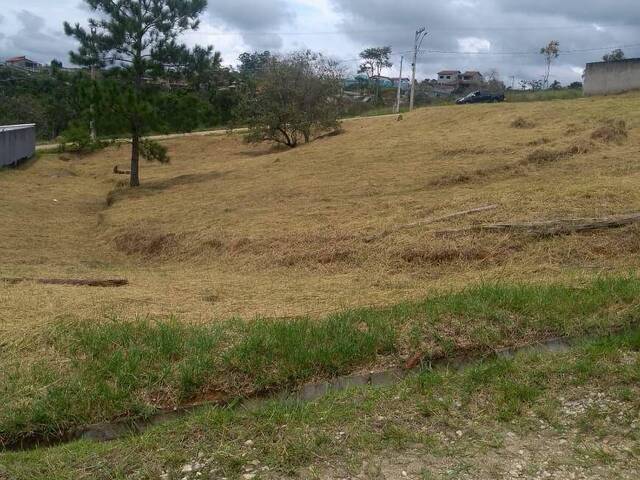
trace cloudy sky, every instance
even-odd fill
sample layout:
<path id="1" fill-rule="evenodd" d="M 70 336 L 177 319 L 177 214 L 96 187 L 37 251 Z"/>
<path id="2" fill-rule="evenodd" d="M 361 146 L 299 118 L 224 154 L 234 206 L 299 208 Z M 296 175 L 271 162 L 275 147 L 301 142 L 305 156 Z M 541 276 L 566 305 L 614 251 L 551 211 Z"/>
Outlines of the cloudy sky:
<path id="1" fill-rule="evenodd" d="M 356 73 L 358 52 L 367 46 L 392 45 L 394 67 L 388 71 L 388 75 L 398 75 L 400 55 L 405 54 L 406 66 L 416 28 L 425 25 L 429 32 L 419 57 L 418 76 L 434 78 L 436 72 L 443 69 L 486 71 L 495 68 L 507 84 L 522 79 L 541 78 L 544 68 L 539 49 L 551 40 L 559 40 L 562 52 L 551 76 L 565 83 L 580 79 L 585 62 L 599 60 L 609 47 L 623 46 L 628 57 L 640 56 L 640 7 L 637 0 L 211 0 L 199 31 L 184 36 L 187 44 L 211 44 L 222 52 L 225 64 L 235 65 L 239 54 L 245 51 L 266 50 L 283 52 L 304 48 L 320 51 L 342 61 L 346 70 Z M 84 23 L 90 14 L 81 0 L 0 0 L 0 59 L 15 55 L 26 55 L 42 63 L 57 58 L 68 64 L 68 52 L 75 44 L 62 33 L 63 20 Z"/>

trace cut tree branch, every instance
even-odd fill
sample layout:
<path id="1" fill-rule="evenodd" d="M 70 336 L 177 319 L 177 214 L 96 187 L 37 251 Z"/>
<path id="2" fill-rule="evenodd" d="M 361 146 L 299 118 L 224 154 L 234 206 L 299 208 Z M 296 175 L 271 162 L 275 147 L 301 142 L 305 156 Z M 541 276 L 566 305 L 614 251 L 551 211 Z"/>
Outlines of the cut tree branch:
<path id="1" fill-rule="evenodd" d="M 488 205 L 471 209 L 452 213 L 438 217 L 435 217 L 406 224 L 397 225 L 378 234 L 365 238 L 365 242 L 368 243 L 381 239 L 393 233 L 404 230 L 438 222 L 461 216 L 497 209 L 499 205 Z"/>
<path id="2" fill-rule="evenodd" d="M 599 218 L 588 218 L 560 219 L 548 221 L 525 223 L 502 223 L 478 225 L 459 229 L 440 230 L 434 233 L 441 234 L 451 234 L 475 232 L 519 232 L 527 234 L 542 236 L 564 235 L 579 232 L 604 229 L 619 228 L 640 222 L 640 212 L 630 214 Z"/>
<path id="3" fill-rule="evenodd" d="M 128 285 L 128 280 L 124 279 L 66 279 L 44 278 L 4 278 L 0 277 L 0 282 L 3 282 L 11 284 L 15 284 L 25 282 L 34 282 L 39 284 L 54 285 L 78 286 L 101 287 L 118 287 Z"/>

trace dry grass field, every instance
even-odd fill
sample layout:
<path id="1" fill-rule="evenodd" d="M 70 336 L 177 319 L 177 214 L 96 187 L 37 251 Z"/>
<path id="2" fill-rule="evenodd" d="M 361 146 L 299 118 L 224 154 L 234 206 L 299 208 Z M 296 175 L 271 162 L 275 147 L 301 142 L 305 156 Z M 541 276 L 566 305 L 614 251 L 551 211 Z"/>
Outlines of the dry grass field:
<path id="1" fill-rule="evenodd" d="M 7 344 L 27 341 L 53 320 L 65 317 L 94 322 L 114 313 L 124 318 L 176 315 L 179 319 L 207 321 L 232 317 L 319 315 L 349 307 L 391 304 L 484 280 L 575 281 L 602 272 L 626 272 L 640 266 L 640 229 L 633 227 L 548 238 L 502 233 L 439 234 L 435 231 L 494 221 L 526 221 L 573 217 L 596 217 L 640 211 L 640 95 L 549 102 L 421 109 L 397 121 L 396 117 L 373 118 L 344 122 L 344 133 L 289 151 L 244 145 L 240 136 L 182 138 L 167 141 L 172 161 L 169 165 L 143 164 L 141 189 L 131 190 L 123 186 L 125 178 L 111 173 L 114 165 L 127 166 L 127 147 L 114 148 L 78 159 L 46 154 L 18 169 L 0 171 L 0 277 L 127 278 L 131 285 L 116 289 L 0 283 L 0 335 Z M 391 227 L 495 203 L 498 208 L 399 231 L 368 243 L 367 238 Z M 626 121 L 626 129 L 618 134 L 609 121 Z"/>

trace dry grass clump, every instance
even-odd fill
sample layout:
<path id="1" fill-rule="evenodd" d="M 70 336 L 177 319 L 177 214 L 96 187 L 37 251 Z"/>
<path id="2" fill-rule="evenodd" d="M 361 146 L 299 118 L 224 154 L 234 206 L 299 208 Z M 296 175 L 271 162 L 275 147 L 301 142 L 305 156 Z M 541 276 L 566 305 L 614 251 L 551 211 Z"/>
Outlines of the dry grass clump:
<path id="1" fill-rule="evenodd" d="M 127 255 L 140 255 L 147 258 L 162 257 L 168 257 L 175 253 L 179 246 L 177 235 L 170 233 L 160 233 L 141 231 L 129 231 L 116 236 L 113 240 L 115 246 L 117 250 Z"/>
<path id="2" fill-rule="evenodd" d="M 441 154 L 446 157 L 452 156 L 469 155 L 483 155 L 491 153 L 486 147 L 478 146 L 464 146 L 466 147 L 452 148 L 454 147 L 446 148 L 442 149 Z"/>
<path id="3" fill-rule="evenodd" d="M 487 236 L 481 241 L 475 236 L 463 236 L 435 239 L 422 246 L 408 246 L 395 252 L 391 257 L 398 259 L 407 264 L 440 267 L 457 264 L 480 263 L 484 265 L 501 263 L 510 256 L 523 248 L 521 242 L 510 236 L 504 237 L 493 236 L 489 242 Z"/>
<path id="4" fill-rule="evenodd" d="M 463 173 L 447 175 L 433 179 L 429 184 L 430 186 L 441 187 L 453 186 L 456 185 L 469 183 L 475 180 L 480 180 L 485 179 L 515 170 L 514 169 L 514 165 L 510 164 L 498 165 L 490 168 L 478 169 L 468 173 Z"/>
<path id="5" fill-rule="evenodd" d="M 523 117 L 517 117 L 517 118 L 513 120 L 510 124 L 512 128 L 525 129 L 531 129 L 536 127 L 536 123 L 532 121 Z"/>
<path id="6" fill-rule="evenodd" d="M 628 130 L 625 120 L 619 119 L 609 119 L 602 122 L 602 125 L 595 129 L 592 133 L 591 138 L 604 143 L 610 143 L 614 142 L 620 144 L 628 138 Z"/>
<path id="7" fill-rule="evenodd" d="M 566 158 L 568 152 L 564 151 L 545 149 L 537 149 L 527 154 L 522 163 L 525 164 L 547 164 L 556 162 Z"/>
<path id="8" fill-rule="evenodd" d="M 286 267 L 303 266 L 312 267 L 319 265 L 329 266 L 330 265 L 344 263 L 352 263 L 354 254 L 354 251 L 349 249 L 329 246 L 325 248 L 305 253 L 294 253 L 286 254 L 275 261 L 277 265 Z"/>
<path id="9" fill-rule="evenodd" d="M 473 178 L 472 174 L 453 174 L 451 175 L 446 175 L 435 179 L 430 182 L 429 185 L 432 186 L 442 187 L 463 184 L 471 182 Z"/>
<path id="10" fill-rule="evenodd" d="M 527 146 L 540 146 L 545 145 L 551 143 L 550 139 L 546 137 L 541 137 L 543 138 L 536 139 L 531 141 L 527 143 Z"/>
<path id="11" fill-rule="evenodd" d="M 588 140 L 581 139 L 574 142 L 566 151 L 570 155 L 584 155 L 592 152 L 595 148 L 595 144 Z"/>

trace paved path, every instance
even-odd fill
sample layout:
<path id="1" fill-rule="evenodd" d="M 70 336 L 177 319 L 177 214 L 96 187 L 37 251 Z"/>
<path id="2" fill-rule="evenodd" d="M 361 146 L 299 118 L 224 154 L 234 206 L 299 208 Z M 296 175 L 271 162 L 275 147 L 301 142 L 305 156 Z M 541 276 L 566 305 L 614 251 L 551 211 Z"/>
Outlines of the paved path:
<path id="1" fill-rule="evenodd" d="M 213 130 L 187 133 L 179 133 L 163 135 L 156 135 L 145 137 L 147 139 L 160 141 L 186 137 L 209 136 L 220 136 L 229 133 L 229 129 L 217 129 Z M 367 119 L 384 118 L 386 117 L 397 116 L 397 114 L 387 114 L 381 115 L 348 118 L 340 120 L 346 122 Z M 45 151 L 58 150 L 59 144 L 42 144 L 36 146 L 36 151 Z M 245 133 L 249 130 L 246 128 L 238 128 L 231 131 L 233 133 Z M 120 138 L 113 140 L 117 143 L 127 143 L 131 140 L 127 138 Z"/>

